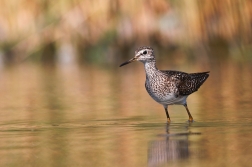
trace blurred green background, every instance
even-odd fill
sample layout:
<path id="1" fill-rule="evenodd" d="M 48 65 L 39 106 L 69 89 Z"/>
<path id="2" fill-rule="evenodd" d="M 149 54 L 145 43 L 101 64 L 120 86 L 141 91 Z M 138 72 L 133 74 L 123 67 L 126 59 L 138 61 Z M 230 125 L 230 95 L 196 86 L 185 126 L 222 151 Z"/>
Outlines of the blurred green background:
<path id="1" fill-rule="evenodd" d="M 198 59 L 200 62 L 222 57 L 223 59 L 229 58 L 238 61 L 251 61 L 252 57 L 252 1 L 246 0 L 225 0 L 221 1 L 215 0 L 182 0 L 178 1 L 172 0 L 160 0 L 156 1 L 146 0 L 130 0 L 126 1 L 120 0 L 66 0 L 62 1 L 36 0 L 31 1 L 27 0 L 1 0 L 0 13 L 0 60 L 1 66 L 4 66 L 26 61 L 40 62 L 46 64 L 64 63 L 64 65 L 89 63 L 103 65 L 114 65 L 116 66 L 127 58 L 132 57 L 136 48 L 143 45 L 148 45 L 154 47 L 161 57 L 165 56 L 168 57 L 175 54 L 175 59 L 177 56 Z"/>

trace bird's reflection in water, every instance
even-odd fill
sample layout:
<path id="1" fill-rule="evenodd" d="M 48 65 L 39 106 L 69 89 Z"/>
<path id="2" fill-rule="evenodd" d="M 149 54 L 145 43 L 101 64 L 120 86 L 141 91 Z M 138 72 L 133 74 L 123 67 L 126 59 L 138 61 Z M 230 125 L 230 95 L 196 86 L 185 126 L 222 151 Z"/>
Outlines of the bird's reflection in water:
<path id="1" fill-rule="evenodd" d="M 188 145 L 189 145 L 188 136 L 192 134 L 199 134 L 201 133 L 197 133 L 187 132 L 189 127 L 183 127 L 186 128 L 182 130 L 185 132 L 179 133 L 170 133 L 171 128 L 169 124 L 166 125 L 166 130 L 167 134 L 161 135 L 161 139 L 152 141 L 150 142 L 148 150 L 148 166 L 153 167 L 158 166 L 164 164 L 169 161 L 175 160 L 184 159 L 189 157 L 190 153 Z M 181 131 L 181 130 L 182 129 L 178 130 Z"/>

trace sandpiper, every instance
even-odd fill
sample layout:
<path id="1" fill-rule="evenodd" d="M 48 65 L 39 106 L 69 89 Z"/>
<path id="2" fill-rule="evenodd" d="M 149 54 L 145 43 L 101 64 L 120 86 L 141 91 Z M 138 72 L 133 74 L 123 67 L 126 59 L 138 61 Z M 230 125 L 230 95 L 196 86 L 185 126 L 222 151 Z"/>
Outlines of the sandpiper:
<path id="1" fill-rule="evenodd" d="M 188 73 L 177 71 L 165 70 L 159 70 L 156 66 L 156 61 L 153 48 L 144 46 L 139 48 L 135 52 L 135 56 L 131 59 L 121 64 L 120 67 L 135 61 L 139 61 L 143 63 L 145 68 L 146 76 L 145 87 L 150 96 L 157 102 L 163 105 L 165 110 L 168 122 L 170 122 L 170 117 L 168 111 L 168 105 L 174 105 L 172 104 L 180 105 L 184 106 L 188 114 L 189 118 L 189 122 L 193 122 L 193 118 L 187 106 L 187 102 L 186 100 L 188 96 L 199 89 L 199 88 L 209 76 L 209 72 L 192 73 Z"/>

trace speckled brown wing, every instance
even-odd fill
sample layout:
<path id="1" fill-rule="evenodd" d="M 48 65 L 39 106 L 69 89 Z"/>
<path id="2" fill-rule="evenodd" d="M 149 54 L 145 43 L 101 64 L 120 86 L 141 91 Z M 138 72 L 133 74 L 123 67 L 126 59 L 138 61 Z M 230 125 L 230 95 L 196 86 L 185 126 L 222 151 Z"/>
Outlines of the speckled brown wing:
<path id="1" fill-rule="evenodd" d="M 189 74 L 184 72 L 176 71 L 166 70 L 168 71 L 161 70 L 161 72 L 165 74 L 168 78 L 169 81 L 173 82 L 175 87 L 177 88 L 173 90 L 174 92 L 172 93 L 174 93 L 178 96 L 180 95 L 179 88 L 178 90 L 179 85 L 185 81 L 185 80 L 189 79 L 190 75 Z"/>
<path id="2" fill-rule="evenodd" d="M 170 79 L 174 80 L 181 81 L 187 78 L 189 75 L 188 73 L 178 71 L 166 70 L 168 71 L 161 70 L 161 72 L 165 73 Z"/>
<path id="3" fill-rule="evenodd" d="M 209 76 L 208 72 L 204 72 L 200 73 L 192 73 L 187 75 L 186 77 L 182 78 L 181 79 L 178 85 L 179 94 L 182 95 L 189 95 L 198 90 L 200 87 Z"/>

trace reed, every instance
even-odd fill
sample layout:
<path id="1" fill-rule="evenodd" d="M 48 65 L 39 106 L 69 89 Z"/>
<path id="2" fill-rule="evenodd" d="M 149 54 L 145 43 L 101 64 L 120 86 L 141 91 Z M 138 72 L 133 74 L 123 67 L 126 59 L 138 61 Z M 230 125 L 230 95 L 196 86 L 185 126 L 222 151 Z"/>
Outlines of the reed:
<path id="1" fill-rule="evenodd" d="M 20 61 L 29 59 L 43 61 L 45 56 L 57 56 L 60 50 L 66 45 L 71 47 L 73 51 L 71 56 L 77 56 L 77 60 L 100 62 L 107 60 L 112 63 L 116 62 L 120 59 L 117 56 L 119 52 L 123 56 L 134 50 L 136 45 L 149 44 L 155 47 L 168 48 L 171 46 L 184 46 L 192 48 L 196 48 L 200 45 L 208 46 L 219 41 L 220 39 L 226 43 L 228 47 L 235 51 L 244 51 L 251 54 L 252 32 L 252 1 L 246 0 L 225 0 L 221 1 L 215 0 L 191 0 L 171 1 L 161 0 L 157 1 L 145 0 L 136 1 L 132 0 L 125 1 L 121 0 L 96 0 L 92 1 L 86 0 L 68 0 L 60 1 L 38 0 L 34 1 L 22 0 L 16 1 L 2 0 L 0 7 L 0 47 L 3 57 L 13 57 L 4 59 L 10 61 Z"/>

